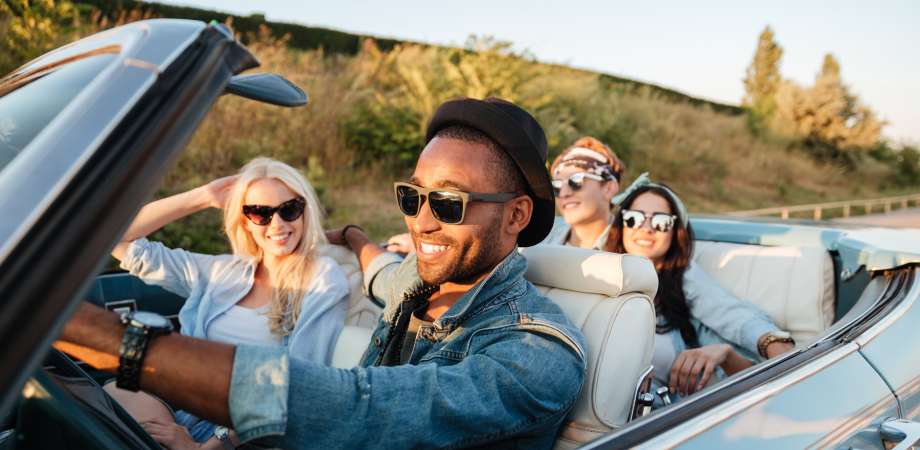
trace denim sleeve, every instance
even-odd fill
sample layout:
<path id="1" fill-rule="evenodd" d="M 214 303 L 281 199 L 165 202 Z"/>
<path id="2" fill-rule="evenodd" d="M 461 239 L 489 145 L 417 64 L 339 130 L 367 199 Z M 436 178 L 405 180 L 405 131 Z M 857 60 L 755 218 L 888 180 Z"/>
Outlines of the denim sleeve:
<path id="1" fill-rule="evenodd" d="M 212 256 L 195 254 L 181 249 L 171 249 L 158 242 L 151 242 L 144 238 L 140 238 L 131 242 L 120 265 L 121 268 L 127 270 L 148 284 L 160 286 L 169 291 L 183 297 L 189 297 L 196 285 L 201 282 L 201 265 L 207 265 Z"/>
<path id="2" fill-rule="evenodd" d="M 336 263 L 328 257 L 319 257 L 317 261 L 317 265 L 313 280 L 300 305 L 300 313 L 289 344 L 291 357 L 315 362 L 326 365 L 330 365 L 335 342 L 343 327 L 348 305 L 350 289 L 344 274 Z"/>
<path id="3" fill-rule="evenodd" d="M 501 341 L 493 343 L 483 352 L 450 366 L 430 364 L 344 369 L 332 368 L 288 358 L 281 351 L 242 346 L 237 349 L 229 402 L 234 427 L 242 441 L 260 438 L 255 444 L 289 449 L 310 448 L 435 448 L 482 445 L 515 435 L 553 434 L 578 394 L 585 375 L 585 363 L 573 348 L 533 333 L 504 333 Z"/>
<path id="4" fill-rule="evenodd" d="M 750 302 L 738 298 L 720 284 L 695 262 L 691 261 L 684 274 L 683 287 L 691 314 L 695 318 L 730 342 L 735 343 L 757 355 L 759 338 L 765 334 L 779 330 L 768 315 Z"/>
<path id="5" fill-rule="evenodd" d="M 699 343 L 701 347 L 724 344 L 729 344 L 737 354 L 751 361 L 756 364 L 760 362 L 757 353 L 744 348 L 733 342 L 727 340 L 708 327 L 702 324 L 696 324 L 696 330 Z M 725 379 L 725 374 L 720 366 L 717 371 L 720 379 Z"/>
<path id="6" fill-rule="evenodd" d="M 385 306 L 391 301 L 392 291 L 391 287 L 396 276 L 396 271 L 404 259 L 394 253 L 384 252 L 373 259 L 364 274 L 364 287 L 368 296 L 380 306 Z"/>

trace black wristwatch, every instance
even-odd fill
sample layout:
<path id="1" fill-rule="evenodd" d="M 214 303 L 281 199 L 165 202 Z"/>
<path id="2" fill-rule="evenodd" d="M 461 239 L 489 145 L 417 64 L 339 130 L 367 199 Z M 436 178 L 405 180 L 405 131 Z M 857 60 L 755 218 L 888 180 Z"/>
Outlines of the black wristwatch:
<path id="1" fill-rule="evenodd" d="M 173 326 L 169 319 L 155 313 L 143 311 L 135 311 L 121 315 L 121 320 L 127 327 L 119 353 L 119 366 L 117 370 L 116 386 L 121 389 L 137 392 L 139 388 L 139 377 L 145 352 L 154 336 L 171 333 Z"/>

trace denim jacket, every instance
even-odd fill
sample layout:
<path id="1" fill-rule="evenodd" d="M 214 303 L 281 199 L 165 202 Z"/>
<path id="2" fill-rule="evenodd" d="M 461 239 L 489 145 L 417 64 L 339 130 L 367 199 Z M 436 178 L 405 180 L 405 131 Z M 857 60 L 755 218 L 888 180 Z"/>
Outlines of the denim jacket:
<path id="1" fill-rule="evenodd" d="M 726 288 L 720 284 L 695 262 L 691 260 L 684 274 L 683 289 L 692 317 L 731 343 L 736 344 L 754 355 L 758 355 L 758 341 L 764 334 L 779 331 L 769 315 L 751 303 L 736 297 Z M 560 217 L 556 217 L 553 229 L 542 244 L 564 245 L 572 228 Z M 593 249 L 602 251 L 611 227 L 609 225 L 595 243 Z M 683 348 L 675 348 L 678 354 Z"/>
<path id="2" fill-rule="evenodd" d="M 420 329 L 408 364 L 392 367 L 373 366 L 386 342 L 389 323 L 400 303 L 425 285 L 418 277 L 414 251 L 401 264 L 398 256 L 386 253 L 373 259 L 364 279 L 369 294 L 386 306 L 361 365 L 347 371 L 289 359 L 283 350 L 238 346 L 235 356 L 229 402 L 234 427 L 243 442 L 261 437 L 252 444 L 288 448 L 450 448 L 487 446 L 491 448 L 550 448 L 558 428 L 579 393 L 586 371 L 584 337 L 559 307 L 522 278 L 527 266 L 526 258 L 514 251 L 431 325 Z"/>
<path id="3" fill-rule="evenodd" d="M 211 321 L 234 305 L 250 291 L 253 284 L 256 260 L 247 256 L 195 254 L 181 249 L 169 249 L 160 243 L 141 238 L 131 242 L 120 266 L 148 284 L 157 285 L 187 299 L 179 313 L 181 333 L 190 336 L 207 339 L 207 328 Z M 291 356 L 330 365 L 335 343 L 344 325 L 350 289 L 346 278 L 338 265 L 330 257 L 317 257 L 314 276 L 301 303 L 298 319 L 291 333 L 282 337 L 282 346 L 289 347 Z"/>

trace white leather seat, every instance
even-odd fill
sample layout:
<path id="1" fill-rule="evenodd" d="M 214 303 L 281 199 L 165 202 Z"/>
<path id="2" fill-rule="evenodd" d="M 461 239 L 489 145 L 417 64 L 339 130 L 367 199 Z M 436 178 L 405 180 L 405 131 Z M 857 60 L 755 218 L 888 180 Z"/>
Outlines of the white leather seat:
<path id="1" fill-rule="evenodd" d="M 337 262 L 348 280 L 350 289 L 350 297 L 344 327 L 337 340 L 333 352 L 331 366 L 348 369 L 360 364 L 371 339 L 373 331 L 377 324 L 381 309 L 364 294 L 363 287 L 363 276 L 359 262 L 353 251 L 348 247 L 337 245 L 329 245 L 324 248 L 325 254 Z"/>
<path id="2" fill-rule="evenodd" d="M 559 430 L 553 449 L 575 448 L 617 427 L 625 425 L 629 419 L 639 379 L 650 367 L 655 327 L 655 314 L 652 300 L 657 292 L 658 279 L 652 263 L 644 257 L 607 253 L 556 245 L 540 245 L 520 250 L 528 259 L 528 269 L 524 277 L 561 307 L 585 336 L 587 347 L 587 372 L 581 392 Z"/>
<path id="3" fill-rule="evenodd" d="M 752 303 L 768 313 L 780 329 L 789 331 L 798 344 L 803 344 L 832 325 L 834 318 L 834 268 L 829 252 L 823 247 L 770 247 L 697 240 L 695 244 L 693 259 L 718 282 L 727 288 L 736 296 Z"/>
<path id="4" fill-rule="evenodd" d="M 347 325 L 367 328 L 372 330 L 376 327 L 381 309 L 366 296 L 363 290 L 363 276 L 360 264 L 355 254 L 349 247 L 338 245 L 329 245 L 324 248 L 325 254 L 337 262 L 348 280 L 350 289 L 350 296 L 345 323 Z"/>

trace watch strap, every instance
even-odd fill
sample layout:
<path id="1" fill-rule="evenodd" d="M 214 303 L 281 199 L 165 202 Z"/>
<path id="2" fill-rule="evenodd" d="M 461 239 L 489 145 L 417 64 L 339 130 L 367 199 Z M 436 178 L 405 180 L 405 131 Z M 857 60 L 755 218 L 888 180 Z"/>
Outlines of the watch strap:
<path id="1" fill-rule="evenodd" d="M 116 387 L 135 392 L 139 391 L 139 377 L 145 352 L 150 343 L 152 336 L 151 330 L 135 326 L 129 323 L 122 342 L 119 353 L 119 365 L 116 374 Z"/>
<path id="2" fill-rule="evenodd" d="M 215 431 L 215 435 L 220 441 L 225 449 L 226 450 L 236 450 L 230 439 L 229 434 L 229 430 L 223 426 L 219 426 Z"/>
<path id="3" fill-rule="evenodd" d="M 795 341 L 790 337 L 781 337 L 771 333 L 762 338 L 758 346 L 758 351 L 762 357 L 767 358 L 766 350 L 769 345 L 775 342 L 783 342 L 795 344 Z"/>

